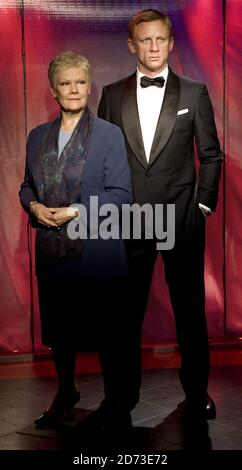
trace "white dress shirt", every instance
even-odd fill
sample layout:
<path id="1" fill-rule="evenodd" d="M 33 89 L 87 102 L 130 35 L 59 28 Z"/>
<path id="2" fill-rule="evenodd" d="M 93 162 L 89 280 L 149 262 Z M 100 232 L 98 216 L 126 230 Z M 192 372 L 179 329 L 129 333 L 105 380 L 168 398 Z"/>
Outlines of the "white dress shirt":
<path id="1" fill-rule="evenodd" d="M 167 65 L 163 71 L 155 77 L 151 78 L 163 77 L 165 81 L 164 85 L 162 88 L 155 86 L 151 86 L 144 88 L 141 87 L 140 82 L 141 77 L 145 75 L 137 69 L 137 101 L 139 117 L 143 141 L 147 162 L 149 162 L 150 154 L 155 133 L 159 117 L 163 102 L 165 91 L 169 70 Z M 212 212 L 210 208 L 203 204 L 199 203 L 199 206 L 202 211 L 204 215 L 208 215 Z"/>
<path id="2" fill-rule="evenodd" d="M 139 116 L 144 146 L 147 162 L 149 162 L 150 153 L 157 124 L 163 101 L 168 73 L 169 73 L 168 66 L 166 66 L 162 73 L 158 74 L 157 77 L 163 77 L 165 81 L 164 85 L 162 88 L 155 86 L 150 86 L 146 88 L 142 88 L 140 84 L 140 79 L 145 75 L 137 69 L 137 100 Z"/>

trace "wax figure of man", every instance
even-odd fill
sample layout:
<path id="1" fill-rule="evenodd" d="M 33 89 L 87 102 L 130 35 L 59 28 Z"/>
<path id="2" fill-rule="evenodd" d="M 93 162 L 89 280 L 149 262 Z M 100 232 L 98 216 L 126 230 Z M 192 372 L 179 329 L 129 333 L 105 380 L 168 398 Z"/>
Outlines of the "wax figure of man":
<path id="1" fill-rule="evenodd" d="M 205 218 L 216 208 L 222 157 L 216 130 L 213 110 L 206 86 L 202 83 L 176 74 L 167 64 L 174 42 L 171 22 L 165 14 L 155 10 L 144 10 L 133 17 L 130 23 L 128 45 L 130 52 L 137 56 L 137 70 L 130 76 L 104 87 L 98 111 L 99 116 L 119 126 L 124 134 L 131 172 L 135 202 L 141 205 L 145 203 L 156 204 L 175 204 L 175 229 L 176 239 L 175 246 L 170 250 L 157 251 L 155 236 L 152 240 L 145 239 L 128 241 L 126 245 L 128 257 L 130 277 L 130 312 L 128 329 L 130 333 L 130 338 L 125 345 L 127 359 L 127 368 L 123 367 L 123 377 L 125 393 L 120 397 L 120 406 L 128 412 L 135 406 L 139 399 L 139 391 L 141 380 L 141 329 L 147 303 L 156 258 L 159 253 L 164 261 L 165 276 L 174 313 L 179 350 L 181 358 L 180 379 L 185 395 L 185 410 L 195 416 L 199 415 L 206 419 L 216 418 L 215 404 L 207 393 L 209 370 L 209 358 L 208 337 L 205 310 L 204 267 L 205 235 Z M 194 141 L 199 159 L 199 170 L 195 170 Z"/>

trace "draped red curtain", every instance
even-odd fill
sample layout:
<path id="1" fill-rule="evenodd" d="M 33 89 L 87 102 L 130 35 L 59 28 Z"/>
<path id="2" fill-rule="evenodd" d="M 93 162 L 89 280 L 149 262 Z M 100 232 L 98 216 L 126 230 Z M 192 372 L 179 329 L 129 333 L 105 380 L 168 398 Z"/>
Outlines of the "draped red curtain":
<path id="1" fill-rule="evenodd" d="M 241 110 L 242 96 L 242 89 L 241 85 L 242 73 L 242 2 L 231 1 L 227 3 L 226 14 L 226 71 L 225 120 L 226 158 L 225 173 L 225 233 L 226 241 L 225 262 L 226 280 L 225 289 L 226 311 L 226 330 L 232 334 L 236 333 L 242 336 L 242 236 L 242 219 L 241 215 L 242 205 L 242 157 L 241 153 L 242 141 L 241 137 L 242 133 L 242 114 Z"/>
<path id="2" fill-rule="evenodd" d="M 0 227 L 0 349 L 2 353 L 16 351 L 20 353 L 41 351 L 38 299 L 34 274 L 34 260 L 29 256 L 33 249 L 33 240 L 29 242 L 32 249 L 28 248 L 27 219 L 19 204 L 18 191 L 24 172 L 26 133 L 35 126 L 52 118 L 58 110 L 48 90 L 47 69 L 49 61 L 62 50 L 73 50 L 87 56 L 91 63 L 93 71 L 93 81 L 90 105 L 95 113 L 103 85 L 132 73 L 135 66 L 134 57 L 128 52 L 126 44 L 127 26 L 130 17 L 140 9 L 149 8 L 161 9 L 168 13 L 173 23 L 176 42 L 170 64 L 176 71 L 207 83 L 214 107 L 217 126 L 221 144 L 227 151 L 217 213 L 208 220 L 207 235 L 206 272 L 207 314 L 210 336 L 242 335 L 242 319 L 240 305 L 242 301 L 241 232 L 240 201 L 242 196 L 240 145 L 242 122 L 240 107 L 241 89 L 240 84 L 242 73 L 241 56 L 242 4 L 233 0 L 195 0 L 134 2 L 58 0 L 0 1 L 1 75 L 0 128 L 1 132 L 0 159 L 1 222 Z M 175 338 L 174 323 L 162 270 L 162 262 L 158 260 L 155 271 L 144 327 L 144 342 L 155 343 Z"/>

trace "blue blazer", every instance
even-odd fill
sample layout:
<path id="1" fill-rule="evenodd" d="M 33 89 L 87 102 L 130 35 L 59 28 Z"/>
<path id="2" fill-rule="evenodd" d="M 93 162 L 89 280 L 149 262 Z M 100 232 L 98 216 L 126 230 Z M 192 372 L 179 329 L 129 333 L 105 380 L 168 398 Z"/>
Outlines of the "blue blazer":
<path id="1" fill-rule="evenodd" d="M 132 194 L 130 172 L 125 147 L 124 140 L 121 131 L 118 127 L 99 118 L 95 118 L 92 128 L 88 152 L 83 173 L 82 183 L 80 187 L 80 197 L 79 202 L 86 207 L 89 215 L 89 208 L 90 196 L 98 196 L 98 201 L 99 207 L 107 203 L 114 204 L 120 209 L 123 204 L 131 204 L 133 198 Z M 113 276 L 120 275 L 126 268 L 126 260 L 123 242 L 121 239 L 112 239 L 104 240 L 100 239 L 88 239 L 83 241 L 83 254 L 77 268 L 87 276 L 105 276 L 105 274 Z M 25 176 L 19 194 L 21 203 L 26 212 L 29 213 L 29 205 L 31 200 L 38 200 L 35 185 L 36 177 L 35 173 L 40 152 L 39 151 L 45 135 L 52 123 L 47 123 L 39 126 L 31 131 L 28 138 Z M 33 225 L 39 230 L 43 230 L 40 224 L 36 224 L 33 220 Z"/>

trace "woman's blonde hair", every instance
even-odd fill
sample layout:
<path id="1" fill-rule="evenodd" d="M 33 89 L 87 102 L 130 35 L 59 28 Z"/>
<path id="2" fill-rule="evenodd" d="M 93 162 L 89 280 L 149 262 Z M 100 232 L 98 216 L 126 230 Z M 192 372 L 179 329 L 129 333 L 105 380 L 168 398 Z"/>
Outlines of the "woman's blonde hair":
<path id="1" fill-rule="evenodd" d="M 66 51 L 59 54 L 49 63 L 48 72 L 48 76 L 51 87 L 55 90 L 56 82 L 56 77 L 58 70 L 63 69 L 67 69 L 77 67 L 82 67 L 85 72 L 86 72 L 89 83 L 91 79 L 91 71 L 89 62 L 84 56 L 75 53 L 71 51 Z"/>

